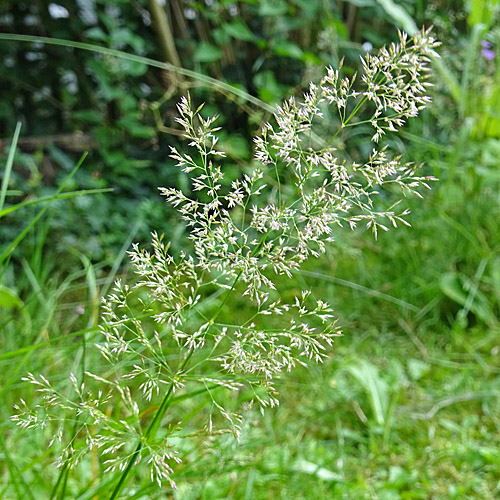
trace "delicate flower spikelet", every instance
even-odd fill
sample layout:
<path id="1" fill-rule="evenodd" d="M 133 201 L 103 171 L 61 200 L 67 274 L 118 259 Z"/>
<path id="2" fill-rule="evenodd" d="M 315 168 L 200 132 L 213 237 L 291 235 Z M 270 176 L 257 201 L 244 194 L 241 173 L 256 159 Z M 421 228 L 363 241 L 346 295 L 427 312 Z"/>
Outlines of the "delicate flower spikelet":
<path id="1" fill-rule="evenodd" d="M 319 85 L 312 83 L 301 101 L 291 97 L 276 109 L 274 124 L 266 123 L 255 141 L 255 164 L 239 179 L 226 184 L 219 160 L 225 156 L 217 147 L 215 119 L 201 117 L 202 106 L 194 110 L 189 97 L 180 100 L 178 120 L 194 152 L 191 156 L 172 147 L 171 156 L 191 179 L 191 194 L 172 187 L 159 190 L 178 211 L 188 228 L 194 250 L 173 258 L 161 235 L 152 234 L 152 252 L 134 246 L 129 254 L 137 281 L 130 286 L 118 281 L 102 305 L 102 335 L 96 346 L 109 365 L 102 376 L 86 372 L 84 381 L 70 375 L 71 397 L 55 389 L 44 377 L 30 374 L 25 378 L 42 393 L 43 402 L 32 410 L 21 400 L 14 420 L 27 429 L 56 425 L 54 446 L 63 440 L 62 413 L 76 418 L 88 449 L 98 448 L 104 456 L 106 470 L 126 475 L 134 465 L 146 464 L 153 481 L 173 487 L 173 466 L 181 461 L 169 443 L 170 436 L 183 437 L 177 424 L 162 428 L 161 438 L 155 436 L 172 398 L 189 383 L 210 396 L 211 405 L 206 424 L 198 433 L 209 436 L 229 432 L 238 438 L 241 432 L 242 415 L 223 407 L 216 397 L 221 388 L 238 392 L 243 385 L 249 386 L 262 409 L 280 404 L 274 381 L 279 374 L 310 362 L 323 363 L 336 336 L 342 335 L 336 325 L 331 307 L 307 290 L 286 301 L 281 299 L 278 276 L 291 277 L 307 260 L 322 255 L 340 227 L 354 228 L 361 222 L 377 236 L 378 231 L 405 223 L 408 209 L 396 210 L 400 200 L 381 210 L 377 196 L 382 186 L 398 186 L 404 195 L 418 192 L 435 178 L 416 176 L 418 166 L 391 155 L 386 146 L 376 145 L 387 132 L 394 132 L 430 102 L 427 92 L 430 55 L 435 55 L 436 42 L 425 29 L 410 40 L 400 32 L 399 42 L 363 58 L 361 77 L 343 78 L 340 69 L 328 68 Z M 372 153 L 359 163 L 349 160 L 335 140 L 341 133 L 344 145 L 349 128 L 360 123 L 374 128 Z M 75 434 L 60 454 L 59 464 L 77 463 L 86 448 L 75 446 Z M 333 109 L 341 125 L 323 138 L 326 108 Z M 103 388 L 96 392 L 87 387 L 91 383 Z M 188 362 L 193 358 L 197 361 L 188 369 Z"/>

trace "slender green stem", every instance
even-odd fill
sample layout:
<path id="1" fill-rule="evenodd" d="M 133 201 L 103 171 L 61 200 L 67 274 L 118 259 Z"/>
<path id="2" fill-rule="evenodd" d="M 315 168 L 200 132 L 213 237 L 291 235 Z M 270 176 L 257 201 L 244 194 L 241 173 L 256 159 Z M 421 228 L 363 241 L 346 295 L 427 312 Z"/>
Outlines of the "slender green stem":
<path id="1" fill-rule="evenodd" d="M 280 207 L 281 205 L 281 187 L 279 173 L 277 165 L 277 163 L 275 163 L 275 170 L 277 182 L 278 190 L 278 203 Z"/>
<path id="2" fill-rule="evenodd" d="M 236 96 L 268 112 L 274 113 L 275 109 L 272 105 L 268 104 L 246 92 L 241 89 L 221 81 L 182 67 L 178 67 L 167 62 L 163 62 L 126 52 L 97 45 L 57 38 L 7 33 L 0 33 L 0 40 L 11 40 L 30 43 L 34 42 L 75 48 L 81 50 L 89 51 L 140 63 L 153 67 L 175 72 L 177 74 L 191 78 L 201 84 L 225 94 Z"/>
<path id="3" fill-rule="evenodd" d="M 70 468 L 69 464 L 65 469 L 63 478 L 62 485 L 60 492 L 59 498 L 60 500 L 64 500 L 67 484 Z"/>
<path id="4" fill-rule="evenodd" d="M 60 484 L 63 479 L 67 466 L 66 462 L 62 467 L 59 473 L 56 483 L 52 489 L 51 494 L 49 500 L 53 500 L 54 499 Z"/>
<path id="5" fill-rule="evenodd" d="M 161 403 L 152 420 L 148 426 L 142 438 L 137 445 L 134 451 L 130 457 L 126 467 L 123 471 L 117 484 L 111 495 L 109 500 L 115 500 L 118 496 L 126 483 L 131 470 L 140 455 L 143 445 L 150 437 L 155 435 L 158 427 L 165 413 L 169 406 L 174 387 L 174 381 L 169 386 L 169 387 Z M 182 373 L 195 350 L 191 349 L 186 356 L 177 373 Z"/>
<path id="6" fill-rule="evenodd" d="M 117 498 L 126 482 L 128 476 L 136 460 L 139 455 L 142 448 L 143 442 L 139 441 L 135 450 L 132 454 L 128 462 L 126 467 L 123 471 L 121 475 L 118 483 L 113 491 L 111 497 L 110 495 L 110 500 L 113 500 Z"/>
<path id="7" fill-rule="evenodd" d="M 346 120 L 342 122 L 341 126 L 339 128 L 331 138 L 324 149 L 327 149 L 339 134 L 347 125 L 350 121 L 353 118 L 368 99 L 367 97 L 364 97 L 355 107 L 351 113 Z"/>

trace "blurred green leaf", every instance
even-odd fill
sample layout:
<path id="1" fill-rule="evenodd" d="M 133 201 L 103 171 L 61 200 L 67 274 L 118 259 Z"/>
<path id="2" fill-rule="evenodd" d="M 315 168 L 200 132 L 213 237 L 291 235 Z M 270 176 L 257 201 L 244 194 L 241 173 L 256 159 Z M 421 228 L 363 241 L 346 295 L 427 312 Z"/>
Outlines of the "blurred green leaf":
<path id="1" fill-rule="evenodd" d="M 286 40 L 278 40 L 273 47 L 274 51 L 277 55 L 289 57 L 299 59 L 301 59 L 303 55 L 302 49 L 296 45 Z"/>
<path id="2" fill-rule="evenodd" d="M 277 82 L 274 73 L 271 71 L 267 70 L 259 73 L 255 75 L 253 81 L 259 92 L 259 97 L 263 100 L 267 102 L 276 102 L 280 100 L 283 95 L 285 91 L 285 87 Z"/>
<path id="3" fill-rule="evenodd" d="M 124 48 L 128 45 L 133 48 L 135 53 L 142 53 L 144 49 L 145 45 L 144 39 L 134 34 L 129 28 L 122 27 L 116 29 L 112 31 L 111 36 L 111 40 L 113 45 L 120 49 Z"/>
<path id="4" fill-rule="evenodd" d="M 9 309 L 16 307 L 22 307 L 23 303 L 21 299 L 20 299 L 15 291 L 11 289 L 4 286 L 0 285 L 0 307 L 3 307 Z"/>
<path id="5" fill-rule="evenodd" d="M 92 109 L 87 109 L 85 110 L 75 111 L 73 115 L 76 119 L 81 120 L 87 123 L 92 124 L 98 124 L 102 122 L 102 114 L 96 110 Z"/>
<path id="6" fill-rule="evenodd" d="M 294 471 L 316 476 L 319 479 L 326 481 L 344 481 L 341 475 L 328 469 L 322 467 L 312 462 L 303 459 L 299 459 L 293 464 L 292 469 Z"/>
<path id="7" fill-rule="evenodd" d="M 148 139 L 153 138 L 156 132 L 154 128 L 143 124 L 136 120 L 130 116 L 126 116 L 118 120 L 118 125 L 122 127 L 133 137 L 144 139 Z"/>
<path id="8" fill-rule="evenodd" d="M 244 20 L 236 19 L 230 23 L 225 23 L 222 27 L 225 33 L 234 38 L 245 41 L 253 41 L 257 38 L 243 21 Z"/>
<path id="9" fill-rule="evenodd" d="M 134 77 L 138 77 L 144 75 L 147 70 L 147 65 L 140 62 L 124 60 L 119 63 L 122 71 L 126 74 Z"/>
<path id="10" fill-rule="evenodd" d="M 392 0 L 376 0 L 379 5 L 383 8 L 387 15 L 393 19 L 400 27 L 410 35 L 415 34 L 418 30 L 418 29 L 413 19 L 402 6 L 398 4 Z"/>
<path id="11" fill-rule="evenodd" d="M 494 18 L 497 10 L 500 4 L 500 0 L 470 0 L 470 11 L 467 19 L 469 26 L 473 27 L 479 24 L 484 24 L 489 25 Z"/>
<path id="12" fill-rule="evenodd" d="M 376 0 L 348 0 L 348 3 L 350 3 L 358 7 L 371 7 L 375 5 L 376 4 Z"/>
<path id="13" fill-rule="evenodd" d="M 201 42 L 196 48 L 194 54 L 194 60 L 198 62 L 205 62 L 205 63 L 217 61 L 221 58 L 222 53 L 220 49 L 209 43 L 205 42 Z"/>
<path id="14" fill-rule="evenodd" d="M 285 0 L 261 0 L 259 4 L 259 14 L 262 16 L 280 16 L 286 14 L 288 10 L 288 6 Z"/>
<path id="15" fill-rule="evenodd" d="M 374 416 L 377 424 L 384 425 L 389 405 L 389 389 L 385 380 L 380 377 L 377 367 L 371 363 L 365 360 L 361 360 L 356 364 L 347 367 L 347 371 L 352 375 L 365 390 L 369 398 Z"/>
<path id="16" fill-rule="evenodd" d="M 467 285 L 464 279 L 460 276 L 458 274 L 449 272 L 442 275 L 440 279 L 440 283 L 441 291 L 449 298 L 461 306 L 466 306 L 469 298 L 469 291 L 465 289 Z M 470 305 L 470 311 L 479 318 L 490 325 L 495 325 L 497 322 L 496 318 L 486 297 L 482 292 L 476 291 Z"/>
<path id="17" fill-rule="evenodd" d="M 496 297 L 497 303 L 500 304 L 500 257 L 497 257 L 492 263 L 492 270 L 491 272 L 492 282 L 494 293 Z"/>
<path id="18" fill-rule="evenodd" d="M 301 58 L 304 62 L 308 62 L 316 65 L 320 65 L 322 64 L 322 60 L 312 52 L 304 52 Z"/>
<path id="19" fill-rule="evenodd" d="M 248 142 L 245 138 L 240 135 L 236 134 L 231 134 L 227 135 L 221 134 L 220 149 L 226 153 L 226 155 L 237 160 L 243 160 L 251 158 L 251 151 L 250 146 Z"/>
<path id="20" fill-rule="evenodd" d="M 93 40 L 106 42 L 109 38 L 109 36 L 105 34 L 103 30 L 101 28 L 97 27 L 93 27 L 85 31 L 85 35 L 89 38 Z"/>
<path id="21" fill-rule="evenodd" d="M 408 371 L 410 376 L 411 380 L 416 381 L 420 379 L 427 374 L 430 370 L 430 365 L 427 363 L 418 359 L 410 358 L 407 362 Z"/>

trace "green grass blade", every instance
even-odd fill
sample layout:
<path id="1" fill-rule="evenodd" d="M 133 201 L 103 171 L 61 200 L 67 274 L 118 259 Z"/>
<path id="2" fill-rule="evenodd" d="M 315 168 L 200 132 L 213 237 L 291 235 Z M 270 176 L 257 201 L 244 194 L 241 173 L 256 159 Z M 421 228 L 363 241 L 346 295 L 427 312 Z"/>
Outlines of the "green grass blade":
<path id="1" fill-rule="evenodd" d="M 297 273 L 307 276 L 325 281 L 327 281 L 345 286 L 352 289 L 366 293 L 368 295 L 382 299 L 408 309 L 414 312 L 420 312 L 419 308 L 405 301 L 392 296 L 369 288 L 359 284 L 338 278 L 320 273 L 302 270 Z"/>
<path id="2" fill-rule="evenodd" d="M 139 442 L 135 450 L 131 456 L 128 462 L 126 467 L 121 474 L 118 482 L 108 500 L 116 500 L 119 496 L 123 488 L 128 480 L 128 476 L 136 461 L 141 451 L 142 447 L 142 442 Z"/>
<path id="3" fill-rule="evenodd" d="M 5 460 L 8 470 L 10 479 L 18 497 L 19 498 L 28 498 L 31 500 L 35 500 L 33 495 L 29 487 L 20 473 L 15 464 L 11 458 L 6 444 L 3 437 L 0 434 L 0 442 L 3 449 Z M 22 496 L 20 488 L 21 484 L 26 494 Z"/>
<path id="4" fill-rule="evenodd" d="M 11 172 L 18 141 L 21 129 L 21 122 L 17 122 L 17 124 L 11 146 L 10 147 L 9 153 L 6 165 L 0 193 L 0 213 L 3 208 L 4 204 Z"/>
<path id="5" fill-rule="evenodd" d="M 100 188 L 98 189 L 82 190 L 59 194 L 60 195 L 54 195 L 46 196 L 23 202 L 8 207 L 0 211 L 0 218 L 18 210 L 25 207 L 51 201 L 67 199 L 84 195 L 90 195 L 104 193 L 113 191 L 113 188 Z"/>
<path id="6" fill-rule="evenodd" d="M 77 496 L 75 500 L 92 500 L 99 497 L 96 496 L 97 493 L 101 492 L 102 489 L 107 486 L 112 482 L 112 477 L 108 477 L 102 479 L 100 483 L 94 486 L 87 489 L 82 493 L 78 496 Z"/>
<path id="7" fill-rule="evenodd" d="M 452 71 L 445 63 L 442 58 L 433 58 L 432 61 L 433 67 L 436 72 L 439 76 L 441 80 L 445 83 L 452 97 L 456 104 L 459 104 L 461 101 L 461 89 L 460 84 L 456 78 Z"/>
<path id="8" fill-rule="evenodd" d="M 38 300 L 39 304 L 46 308 L 48 305 L 48 301 L 44 293 L 39 281 L 36 276 L 28 262 L 23 258 L 21 262 L 22 267 L 34 293 Z"/>
<path id="9" fill-rule="evenodd" d="M 141 213 L 132 227 L 125 242 L 122 246 L 115 259 L 114 260 L 106 282 L 101 291 L 101 296 L 105 296 L 111 286 L 125 256 L 127 251 L 132 243 L 135 236 L 144 220 L 144 217 Z"/>
<path id="10" fill-rule="evenodd" d="M 0 264 L 2 264 L 12 253 L 18 245 L 24 238 L 41 217 L 43 216 L 50 206 L 51 203 L 50 200 L 28 224 L 23 230 L 7 247 L 0 256 Z M 56 196 L 60 194 L 64 188 L 65 184 L 73 177 L 76 172 L 80 167 L 85 159 L 87 155 L 86 152 L 81 158 L 72 171 L 68 175 L 61 184 L 56 193 Z"/>
<path id="11" fill-rule="evenodd" d="M 470 112 L 471 102 L 470 102 L 477 87 L 473 83 L 471 86 L 471 79 L 473 72 L 474 66 L 477 62 L 478 51 L 480 47 L 479 43 L 486 30 L 486 26 L 482 24 L 478 24 L 473 27 L 471 36 L 468 45 L 465 58 L 460 89 L 460 94 L 459 111 L 462 118 L 466 116 Z"/>
<path id="12" fill-rule="evenodd" d="M 2 446 L 5 461 L 9 475 L 9 483 L 13 488 L 18 498 L 22 498 L 22 495 L 19 483 L 17 479 L 18 474 L 13 463 L 4 441 L 0 435 L 0 442 Z"/>
<path id="13" fill-rule="evenodd" d="M 373 414 L 378 425 L 384 425 L 386 420 L 388 406 L 389 396 L 388 388 L 386 383 L 379 375 L 377 367 L 371 363 L 365 360 L 360 360 L 358 364 L 347 367 L 347 371 L 352 375 L 365 390 L 371 404 Z"/>
<path id="14" fill-rule="evenodd" d="M 84 335 L 87 333 L 94 333 L 99 331 L 99 328 L 87 328 L 73 333 L 53 338 L 47 341 L 42 342 L 22 348 L 7 352 L 7 353 L 0 354 L 0 361 L 17 357 L 30 352 L 49 345 L 76 337 Z"/>
<path id="15" fill-rule="evenodd" d="M 56 494 L 59 487 L 59 486 L 63 480 L 64 475 L 67 468 L 67 463 L 65 463 L 62 467 L 57 480 L 53 488 L 52 489 L 51 494 L 49 500 L 54 500 Z"/>
<path id="16" fill-rule="evenodd" d="M 379 4 L 389 17 L 391 17 L 395 22 L 398 25 L 405 31 L 412 36 L 419 31 L 413 19 L 406 11 L 403 7 L 392 0 L 375 0 Z"/>

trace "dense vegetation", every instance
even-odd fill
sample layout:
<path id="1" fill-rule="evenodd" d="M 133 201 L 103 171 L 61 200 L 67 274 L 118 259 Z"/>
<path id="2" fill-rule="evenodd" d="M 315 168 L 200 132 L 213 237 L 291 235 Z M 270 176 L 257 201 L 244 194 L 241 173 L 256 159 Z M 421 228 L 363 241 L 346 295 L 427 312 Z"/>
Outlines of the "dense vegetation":
<path id="1" fill-rule="evenodd" d="M 191 249 L 183 220 L 158 194 L 157 186 L 189 188 L 188 178 L 169 156 L 171 147 L 187 152 L 174 105 L 189 91 L 193 103 L 205 102 L 204 116 L 219 115 L 223 172 L 230 181 L 251 170 L 254 146 L 252 139 L 284 98 L 305 93 L 310 81 L 319 82 L 326 66 L 338 67 L 342 58 L 345 77 L 361 71 L 359 56 L 397 39 L 397 27 L 413 34 L 419 26 L 434 25 L 433 34 L 443 43 L 433 64 L 433 103 L 386 143 L 406 160 L 424 164 L 423 173 L 439 179 L 421 199 L 409 196 L 403 201 L 411 226 L 378 233 L 378 239 L 360 229 L 336 231 L 327 253 L 281 282 L 285 301 L 305 289 L 332 305 L 343 335 L 336 340 L 329 360 L 278 376 L 280 406 L 261 413 L 256 405 L 245 408 L 239 442 L 231 434 L 202 433 L 212 401 L 210 391 L 176 392 L 174 419 L 164 418 L 165 433 L 182 423 L 184 438 L 169 438 L 183 462 L 171 464 L 178 491 L 152 483 L 143 464 L 135 468 L 121 494 L 123 498 L 245 498 L 367 498 L 390 499 L 463 498 L 494 499 L 500 494 L 499 420 L 500 202 L 500 74 L 498 1 L 417 0 L 397 3 L 392 0 L 213 2 L 172 1 L 159 10 L 155 1 L 6 2 L 0 6 L 0 133 L 2 138 L 0 208 L 0 358 L 2 498 L 109 498 L 117 483 L 96 448 L 74 468 L 54 465 L 58 445 L 46 448 L 57 429 L 23 430 L 10 419 L 22 398 L 29 408 L 41 403 L 35 388 L 21 379 L 29 372 L 44 375 L 61 394 L 74 392 L 70 372 L 80 379 L 103 364 L 93 345 L 101 340 L 100 298 L 108 294 L 116 278 L 133 283 L 127 252 L 133 240 L 148 246 L 152 230 L 164 234 L 174 256 Z M 354 162 L 370 153 L 370 129 L 361 124 L 346 142 L 335 143 Z M 219 393 L 218 405 L 240 411 L 250 399 L 247 391 Z M 85 446 L 78 418 L 66 421 L 60 433 L 76 436 L 70 462 Z M 208 302 L 229 320 L 235 313 L 215 291 Z M 244 300 L 235 305 L 238 316 L 250 311 Z M 389 206 L 396 194 L 387 192 L 382 200 Z"/>

